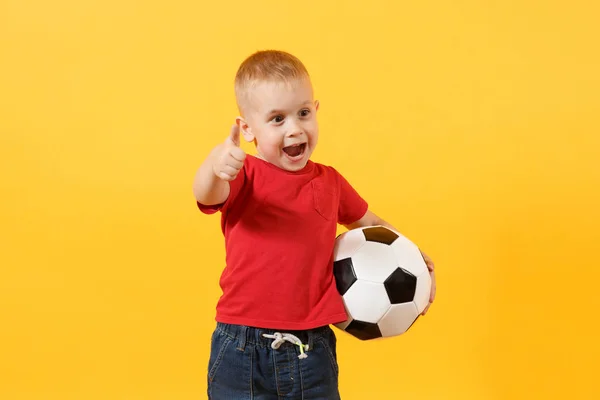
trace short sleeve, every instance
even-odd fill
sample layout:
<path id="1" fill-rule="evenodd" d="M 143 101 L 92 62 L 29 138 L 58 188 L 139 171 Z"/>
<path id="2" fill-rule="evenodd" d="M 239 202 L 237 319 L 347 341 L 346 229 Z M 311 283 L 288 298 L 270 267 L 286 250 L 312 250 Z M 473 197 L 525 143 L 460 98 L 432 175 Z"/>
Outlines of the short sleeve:
<path id="1" fill-rule="evenodd" d="M 342 175 L 336 171 L 340 184 L 340 199 L 338 211 L 338 223 L 344 225 L 348 225 L 357 221 L 365 215 L 368 209 L 368 204 Z"/>
<path id="2" fill-rule="evenodd" d="M 238 196 L 244 184 L 246 177 L 245 167 L 240 170 L 240 171 L 234 180 L 229 182 L 230 186 L 230 192 L 228 197 L 225 202 L 219 204 L 211 205 L 206 205 L 196 202 L 199 210 L 205 214 L 213 214 L 219 211 L 224 212 L 234 203 Z"/>

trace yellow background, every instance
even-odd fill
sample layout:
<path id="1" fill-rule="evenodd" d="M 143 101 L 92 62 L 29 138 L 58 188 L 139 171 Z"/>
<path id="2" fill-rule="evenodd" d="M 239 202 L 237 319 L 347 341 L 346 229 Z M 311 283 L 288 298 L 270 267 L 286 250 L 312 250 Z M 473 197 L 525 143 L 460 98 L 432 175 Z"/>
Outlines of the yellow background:
<path id="1" fill-rule="evenodd" d="M 266 48 L 286 49 L 300 57 L 310 69 L 320 103 L 321 140 L 313 159 L 338 167 L 370 203 L 372 209 L 420 245 L 436 261 L 439 291 L 431 312 L 402 337 L 369 343 L 359 342 L 338 331 L 341 390 L 344 399 L 600 399 L 598 384 L 598 228 L 600 224 L 600 78 L 598 4 L 592 1 L 330 1 L 318 2 L 250 1 L 42 1 L 0 0 L 0 400 L 157 399 L 179 400 L 205 398 L 206 367 L 224 252 L 218 216 L 203 216 L 195 207 L 191 187 L 193 174 L 210 148 L 225 138 L 236 115 L 232 83 L 237 66 L 249 53 Z"/>

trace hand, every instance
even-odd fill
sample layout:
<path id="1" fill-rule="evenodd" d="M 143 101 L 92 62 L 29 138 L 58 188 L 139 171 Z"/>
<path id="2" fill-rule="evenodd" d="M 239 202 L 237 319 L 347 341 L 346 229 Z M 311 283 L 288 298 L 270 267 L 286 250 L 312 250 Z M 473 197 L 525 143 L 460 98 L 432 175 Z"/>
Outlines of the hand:
<path id="1" fill-rule="evenodd" d="M 426 254 L 421 251 L 423 258 L 426 263 L 431 279 L 431 288 L 429 300 L 429 304 L 425 308 L 421 314 L 421 315 L 425 315 L 429 309 L 435 298 L 436 292 L 436 282 L 435 277 L 434 264 L 432 260 Z"/>
<path id="2" fill-rule="evenodd" d="M 215 148 L 215 160 L 213 166 L 213 171 L 217 177 L 228 182 L 234 180 L 243 166 L 244 161 L 246 157 L 246 153 L 240 148 L 240 130 L 237 124 L 232 127 L 229 137 L 224 142 Z"/>

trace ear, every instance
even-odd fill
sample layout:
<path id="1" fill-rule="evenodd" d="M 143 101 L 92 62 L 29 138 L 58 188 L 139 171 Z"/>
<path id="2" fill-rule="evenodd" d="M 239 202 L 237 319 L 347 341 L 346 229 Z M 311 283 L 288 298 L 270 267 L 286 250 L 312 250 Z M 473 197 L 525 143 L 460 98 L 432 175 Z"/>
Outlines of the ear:
<path id="1" fill-rule="evenodd" d="M 247 122 L 243 117 L 239 116 L 236 119 L 236 123 L 239 127 L 242 134 L 244 138 L 247 142 L 253 142 L 255 138 L 251 128 L 250 127 Z"/>
<path id="2" fill-rule="evenodd" d="M 320 104 L 318 100 L 315 100 L 314 105 L 315 103 L 315 110 L 317 110 L 318 112 L 319 106 Z"/>

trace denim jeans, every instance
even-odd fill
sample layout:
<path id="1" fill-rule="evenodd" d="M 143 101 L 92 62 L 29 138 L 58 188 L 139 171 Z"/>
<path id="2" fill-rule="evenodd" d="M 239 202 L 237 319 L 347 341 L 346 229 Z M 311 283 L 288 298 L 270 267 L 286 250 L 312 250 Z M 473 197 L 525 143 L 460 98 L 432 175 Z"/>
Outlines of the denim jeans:
<path id="1" fill-rule="evenodd" d="M 278 400 L 282 399 L 307 400 L 339 400 L 338 381 L 338 368 L 336 352 L 336 338 L 332 329 L 328 326 L 302 331 L 261 329 L 237 325 L 218 323 L 211 338 L 211 350 L 208 368 L 208 398 L 212 400 Z M 276 332 L 295 335 L 303 344 L 308 345 L 308 349 L 304 351 L 306 358 L 298 358 L 302 353 L 298 345 L 285 341 L 276 349 L 272 348 L 273 338 L 264 337 L 263 334 L 272 335 Z"/>

